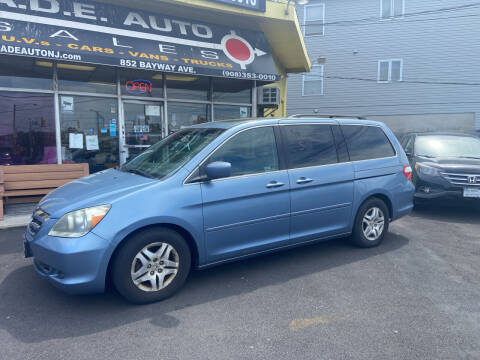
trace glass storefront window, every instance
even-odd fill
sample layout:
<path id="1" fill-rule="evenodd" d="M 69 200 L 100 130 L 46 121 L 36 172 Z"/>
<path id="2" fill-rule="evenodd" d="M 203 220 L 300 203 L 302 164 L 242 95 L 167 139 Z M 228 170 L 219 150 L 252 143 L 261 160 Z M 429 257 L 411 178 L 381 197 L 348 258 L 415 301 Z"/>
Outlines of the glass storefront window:
<path id="1" fill-rule="evenodd" d="M 62 154 L 63 163 L 88 163 L 92 173 L 119 165 L 119 157 L 118 120 L 117 99 L 80 96 L 70 96 L 60 95 L 60 114 Z"/>
<path id="2" fill-rule="evenodd" d="M 213 78 L 213 93 L 214 91 L 213 100 L 216 102 L 241 103 L 248 104 L 252 103 L 251 93 L 253 85 L 253 81 L 245 80 L 235 80 L 231 79 Z"/>
<path id="3" fill-rule="evenodd" d="M 206 77 L 192 76 L 177 74 L 166 74 L 167 92 L 168 99 L 177 99 L 200 100 L 205 101 L 210 99 L 210 78 Z"/>
<path id="4" fill-rule="evenodd" d="M 126 144 L 134 146 L 141 145 L 150 145 L 154 144 L 162 139 L 163 129 L 163 103 L 153 103 L 130 101 L 125 101 L 123 105 L 124 108 L 125 124 Z"/>
<path id="5" fill-rule="evenodd" d="M 179 130 L 185 127 L 206 122 L 211 121 L 211 112 L 210 105 L 206 104 L 183 103 L 173 102 L 168 102 L 168 133 L 170 134 Z"/>
<path id="6" fill-rule="evenodd" d="M 224 120 L 235 119 L 248 118 L 252 116 L 251 107 L 249 106 L 222 105 L 214 105 L 214 113 L 215 121 Z"/>
<path id="7" fill-rule="evenodd" d="M 125 100 L 123 103 L 125 123 L 125 142 L 127 146 L 127 158 L 129 159 L 141 153 L 147 147 L 158 142 L 163 138 L 164 118 L 164 112 L 163 103 L 159 102 L 151 102 L 132 100 Z"/>
<path id="8" fill-rule="evenodd" d="M 121 159 L 129 158 L 141 152 L 147 147 L 161 140 L 163 136 L 192 125 L 212 121 L 212 94 L 215 120 L 247 118 L 252 116 L 251 100 L 253 81 L 226 79 L 138 70 L 128 70 L 90 64 L 58 63 L 59 108 L 61 131 L 61 158 L 64 163 L 89 163 L 91 173 L 119 165 L 119 120 L 125 121 L 125 148 Z M 0 164 L 37 164 L 56 163 L 57 159 L 53 94 L 25 92 L 0 92 L 0 104 L 4 110 L 0 113 Z M 12 56 L 0 56 L 0 87 L 30 89 L 53 90 L 53 61 Z M 124 114 L 118 114 L 117 83 L 117 77 L 120 81 Z M 108 94 L 113 96 L 90 96 L 88 93 Z M 164 119 L 164 107 L 168 106 L 167 119 Z M 160 101 L 166 94 L 169 102 Z M 190 103 L 185 100 L 194 100 L 199 103 Z M 164 83 L 168 93 L 164 94 Z"/>
<path id="9" fill-rule="evenodd" d="M 0 137 L 0 165 L 52 164 L 57 162 L 55 131 L 54 108 L 54 102 L 53 95 L 33 93 L 11 92 L 0 92 Z"/>
<path id="10" fill-rule="evenodd" d="M 14 56 L 0 56 L 0 87 L 11 88 L 32 89 L 53 90 L 53 62 L 36 60 L 31 58 Z"/>
<path id="11" fill-rule="evenodd" d="M 92 93 L 115 94 L 117 93 L 116 84 L 116 71 L 114 67 L 110 67 L 94 65 L 87 65 L 67 64 L 57 63 L 58 81 L 59 91 L 85 92 Z"/>
<path id="12" fill-rule="evenodd" d="M 122 95 L 151 98 L 161 98 L 164 96 L 163 91 L 163 74 L 151 71 L 146 71 L 133 70 L 129 71 L 123 71 L 120 73 L 121 89 Z"/>

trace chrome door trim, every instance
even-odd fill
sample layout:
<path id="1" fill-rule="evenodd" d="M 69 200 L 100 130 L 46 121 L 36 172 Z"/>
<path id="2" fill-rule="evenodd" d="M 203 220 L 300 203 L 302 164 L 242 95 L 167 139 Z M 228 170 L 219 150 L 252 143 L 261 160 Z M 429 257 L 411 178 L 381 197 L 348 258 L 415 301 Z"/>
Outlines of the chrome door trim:
<path id="1" fill-rule="evenodd" d="M 285 183 L 274 181 L 270 182 L 266 185 L 266 188 L 276 188 L 281 187 L 285 185 Z"/>
<path id="2" fill-rule="evenodd" d="M 295 183 L 302 185 L 300 184 L 305 184 L 309 183 L 313 181 L 313 179 L 305 177 L 301 177 L 295 181 L 297 182 Z"/>

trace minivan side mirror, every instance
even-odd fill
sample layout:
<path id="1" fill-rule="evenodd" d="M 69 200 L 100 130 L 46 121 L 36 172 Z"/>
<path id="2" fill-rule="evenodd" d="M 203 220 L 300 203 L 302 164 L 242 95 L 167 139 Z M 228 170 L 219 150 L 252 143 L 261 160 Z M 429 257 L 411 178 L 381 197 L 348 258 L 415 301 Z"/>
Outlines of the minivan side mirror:
<path id="1" fill-rule="evenodd" d="M 215 162 L 209 163 L 205 168 L 205 172 L 209 180 L 212 180 L 222 178 L 230 177 L 231 175 L 231 165 L 229 162 L 217 161 Z"/>

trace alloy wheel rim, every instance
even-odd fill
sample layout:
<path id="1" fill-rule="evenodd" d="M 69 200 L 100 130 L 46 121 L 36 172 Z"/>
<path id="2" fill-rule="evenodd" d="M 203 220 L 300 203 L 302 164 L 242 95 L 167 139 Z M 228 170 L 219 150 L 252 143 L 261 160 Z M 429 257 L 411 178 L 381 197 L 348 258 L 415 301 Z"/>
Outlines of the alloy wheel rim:
<path id="1" fill-rule="evenodd" d="M 385 223 L 385 219 L 383 211 L 377 207 L 372 207 L 366 212 L 362 220 L 362 230 L 364 235 L 367 240 L 373 241 L 377 240 L 382 234 L 384 229 Z"/>
<path id="2" fill-rule="evenodd" d="M 177 252 L 174 247 L 169 244 L 160 242 L 156 242 L 148 245 L 138 252 L 134 258 L 131 265 L 131 278 L 135 286 L 142 291 L 153 292 L 161 290 L 167 287 L 177 275 L 179 267 L 179 257 Z"/>

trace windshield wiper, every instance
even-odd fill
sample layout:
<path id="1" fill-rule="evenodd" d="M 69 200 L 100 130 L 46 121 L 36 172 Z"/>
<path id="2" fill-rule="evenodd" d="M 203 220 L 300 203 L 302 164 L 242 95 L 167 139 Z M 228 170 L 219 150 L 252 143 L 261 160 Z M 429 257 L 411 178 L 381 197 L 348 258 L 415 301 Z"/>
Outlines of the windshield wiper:
<path id="1" fill-rule="evenodd" d="M 428 155 L 417 154 L 416 156 L 420 157 L 431 158 L 436 158 L 434 156 Z"/>
<path id="2" fill-rule="evenodd" d="M 154 179 L 155 177 L 147 172 L 143 171 L 144 170 L 134 169 L 125 169 L 123 170 L 134 174 L 136 174 L 145 177 Z"/>

